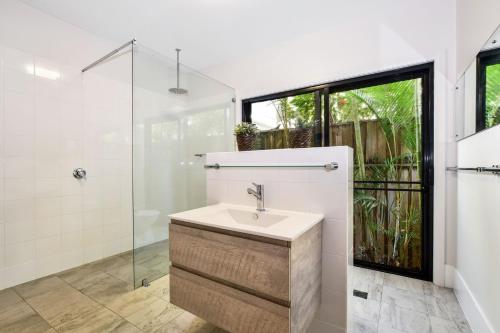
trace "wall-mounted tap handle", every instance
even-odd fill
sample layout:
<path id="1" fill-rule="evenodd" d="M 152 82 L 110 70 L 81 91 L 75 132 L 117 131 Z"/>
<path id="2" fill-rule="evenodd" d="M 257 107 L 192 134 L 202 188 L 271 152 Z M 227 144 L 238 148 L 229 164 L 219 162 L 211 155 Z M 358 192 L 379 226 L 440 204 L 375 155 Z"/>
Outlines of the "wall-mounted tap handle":
<path id="1" fill-rule="evenodd" d="M 74 170 L 73 173 L 74 178 L 79 179 L 87 178 L 86 177 L 86 171 L 82 168 L 78 168 Z"/>

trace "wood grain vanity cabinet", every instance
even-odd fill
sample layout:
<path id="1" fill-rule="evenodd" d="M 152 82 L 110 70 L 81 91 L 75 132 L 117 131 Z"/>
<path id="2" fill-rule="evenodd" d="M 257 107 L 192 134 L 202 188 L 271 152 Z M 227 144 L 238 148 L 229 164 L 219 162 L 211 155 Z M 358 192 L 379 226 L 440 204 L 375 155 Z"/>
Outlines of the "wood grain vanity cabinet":
<path id="1" fill-rule="evenodd" d="M 170 295 L 172 303 L 230 332 L 237 333 L 258 333 L 262 332 L 285 333 L 305 333 L 313 318 L 320 304 L 321 269 L 321 241 L 322 223 L 318 223 L 293 241 L 287 241 L 190 223 L 173 219 L 170 228 L 170 257 L 172 264 L 170 275 Z"/>

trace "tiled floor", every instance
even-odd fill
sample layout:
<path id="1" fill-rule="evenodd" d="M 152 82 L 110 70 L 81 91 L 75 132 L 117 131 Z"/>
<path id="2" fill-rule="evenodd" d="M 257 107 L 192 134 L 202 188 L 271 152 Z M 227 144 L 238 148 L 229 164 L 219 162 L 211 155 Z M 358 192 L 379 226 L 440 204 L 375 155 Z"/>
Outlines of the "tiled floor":
<path id="1" fill-rule="evenodd" d="M 143 278 L 149 281 L 153 281 L 167 274 L 169 269 L 169 263 L 168 240 L 158 242 L 134 250 L 135 280 L 136 287 L 141 286 Z M 121 265 L 123 269 L 130 269 L 130 264 L 128 261 L 126 266 Z M 117 272 L 116 276 L 123 276 L 123 272 Z M 132 276 L 130 272 L 124 275 L 127 276 Z M 132 279 L 126 282 L 132 283 Z"/>
<path id="2" fill-rule="evenodd" d="M 152 282 L 150 287 L 133 290 L 132 252 L 119 255 L 8 289 L 0 291 L 0 333 L 46 333 L 67 332 L 96 333 L 112 332 L 119 333 L 142 332 L 179 333 L 220 333 L 224 331 L 169 303 L 169 275 L 164 275 L 168 267 L 168 253 L 165 243 L 159 243 L 136 253 L 136 272 L 151 280 L 159 276 L 164 276 Z M 352 333 L 398 333 L 455 332 L 466 333 L 471 331 L 452 291 L 426 282 L 354 267 L 351 276 L 354 289 L 368 292 L 368 299 L 351 296 Z"/>
<path id="3" fill-rule="evenodd" d="M 355 267 L 350 275 L 353 289 L 368 292 L 368 299 L 351 296 L 352 333 L 398 333 L 402 332 L 409 333 L 472 333 L 452 289 L 438 287 L 432 283 Z"/>
<path id="4" fill-rule="evenodd" d="M 187 312 L 169 303 L 169 276 L 166 275 L 151 283 L 150 287 L 133 290 L 132 285 L 133 281 L 132 254 L 127 253 L 82 266 L 48 277 L 0 291 L 0 333 L 44 333 L 67 332 L 96 333 L 112 332 L 119 333 L 139 332 L 190 333 L 214 333 L 223 331 Z M 141 277 L 152 279 L 160 275 L 168 268 L 168 258 L 164 258 L 166 246 L 157 243 L 157 247 L 142 250 L 136 258 L 136 267 L 141 273 Z"/>

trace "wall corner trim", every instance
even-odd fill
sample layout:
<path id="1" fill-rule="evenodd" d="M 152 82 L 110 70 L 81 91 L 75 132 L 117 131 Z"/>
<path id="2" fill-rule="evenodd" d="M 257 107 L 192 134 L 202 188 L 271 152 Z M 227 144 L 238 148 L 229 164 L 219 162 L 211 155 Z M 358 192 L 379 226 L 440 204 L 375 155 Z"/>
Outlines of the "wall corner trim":
<path id="1" fill-rule="evenodd" d="M 461 306 L 473 332 L 484 333 L 495 333 L 495 330 L 483 311 L 480 305 L 464 279 L 457 269 L 452 266 L 448 266 L 455 271 L 454 278 L 454 292 Z"/>

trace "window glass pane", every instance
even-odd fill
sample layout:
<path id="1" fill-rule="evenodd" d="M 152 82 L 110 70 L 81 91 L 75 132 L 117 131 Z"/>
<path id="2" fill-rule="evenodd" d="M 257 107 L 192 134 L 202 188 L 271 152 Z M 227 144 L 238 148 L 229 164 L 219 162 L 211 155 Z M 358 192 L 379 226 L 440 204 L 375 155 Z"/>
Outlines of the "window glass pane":
<path id="1" fill-rule="evenodd" d="M 286 97 L 252 104 L 252 122 L 256 124 L 260 131 L 258 143 L 258 149 L 298 148 L 309 147 L 313 147 L 313 135 L 315 126 L 319 126 L 321 121 L 315 120 L 315 102 L 314 93 L 308 93 L 290 97 Z"/>
<path id="2" fill-rule="evenodd" d="M 422 193 L 408 190 L 419 190 L 421 176 L 421 119 L 422 83 L 420 78 L 330 94 L 330 145 L 348 145 L 354 149 L 355 168 L 354 215 L 354 247 L 355 258 L 365 262 L 400 268 L 418 273 L 422 268 L 422 216 Z M 418 184 L 408 184 L 414 181 Z"/>
<path id="3" fill-rule="evenodd" d="M 422 86 L 421 79 L 415 79 L 330 94 L 330 145 L 348 145 L 354 149 L 355 165 L 355 176 L 356 180 L 372 179 L 396 181 L 417 181 L 421 179 L 421 102 Z"/>
<path id="4" fill-rule="evenodd" d="M 486 111 L 485 109 L 486 117 L 486 128 L 488 128 L 500 124 L 500 64 L 494 64 L 486 67 Z"/>
<path id="5" fill-rule="evenodd" d="M 427 274 L 427 267 L 422 256 L 428 241 L 423 234 L 423 227 L 429 215 L 423 215 L 424 209 L 429 210 L 422 184 L 423 164 L 422 123 L 423 79 L 417 78 L 327 94 L 323 88 L 316 92 L 251 104 L 251 118 L 261 131 L 256 149 L 296 148 L 316 145 L 333 146 L 351 146 L 354 152 L 354 254 L 357 265 L 381 268 L 418 275 Z M 302 139 L 302 145 L 297 144 L 296 133 L 306 133 L 306 128 L 309 132 L 306 140 Z M 489 99 L 496 102 L 491 108 L 498 110 L 498 95 Z M 328 119 L 323 118 L 325 106 L 329 115 Z"/>

